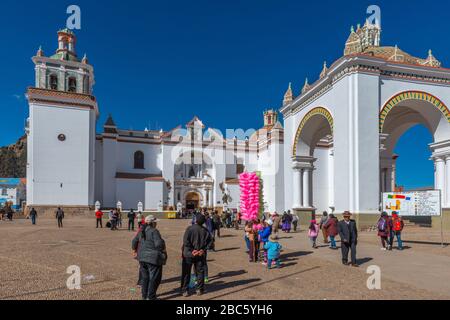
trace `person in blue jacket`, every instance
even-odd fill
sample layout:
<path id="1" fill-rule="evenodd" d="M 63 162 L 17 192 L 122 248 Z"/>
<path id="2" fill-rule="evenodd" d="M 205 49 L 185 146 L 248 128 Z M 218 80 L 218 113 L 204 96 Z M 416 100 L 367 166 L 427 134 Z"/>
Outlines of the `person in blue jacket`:
<path id="1" fill-rule="evenodd" d="M 275 236 L 271 236 L 269 241 L 264 245 L 264 249 L 268 250 L 267 251 L 268 259 L 268 263 L 267 265 L 268 269 L 271 269 L 272 262 L 275 262 L 276 266 L 276 268 L 280 268 L 281 264 L 280 258 L 280 254 L 282 247 L 277 241 L 276 237 Z"/>
<path id="2" fill-rule="evenodd" d="M 272 228 L 273 222 L 270 220 L 266 220 L 264 223 L 264 228 L 258 232 L 260 240 L 263 244 L 264 252 L 264 259 L 262 264 L 265 265 L 267 265 L 268 261 L 267 255 L 267 251 L 264 246 L 269 240 L 269 238 L 272 232 Z"/>

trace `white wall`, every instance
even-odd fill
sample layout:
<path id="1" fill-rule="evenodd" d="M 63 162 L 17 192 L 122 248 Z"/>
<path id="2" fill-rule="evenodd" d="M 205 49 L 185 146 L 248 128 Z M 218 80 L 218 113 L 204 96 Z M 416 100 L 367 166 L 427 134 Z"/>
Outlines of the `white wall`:
<path id="1" fill-rule="evenodd" d="M 84 206 L 93 205 L 94 192 L 93 185 L 93 150 L 95 134 L 92 130 L 92 122 L 96 120 L 94 110 L 47 106 L 30 103 L 30 129 L 32 133 L 29 137 L 29 149 L 31 153 L 28 160 L 30 166 L 27 178 L 28 188 L 28 205 L 55 205 Z M 62 142 L 58 140 L 58 134 L 65 134 L 66 140 Z"/>
<path id="2" fill-rule="evenodd" d="M 318 213 L 325 211 L 330 211 L 329 206 L 329 179 L 328 175 L 329 171 L 328 169 L 329 163 L 329 149 L 321 148 L 316 148 L 313 156 L 317 159 L 314 165 L 315 170 L 313 172 L 313 206 L 317 209 Z"/>
<path id="3" fill-rule="evenodd" d="M 137 206 L 138 202 L 144 203 L 145 199 L 145 184 L 143 180 L 123 179 L 117 179 L 116 196 L 117 201 L 122 201 L 122 208 L 126 210 L 131 209 L 137 210 Z"/>
<path id="4" fill-rule="evenodd" d="M 158 210 L 159 204 L 163 199 L 163 189 L 164 189 L 162 181 L 145 181 L 145 198 L 144 207 L 146 211 L 153 211 Z"/>

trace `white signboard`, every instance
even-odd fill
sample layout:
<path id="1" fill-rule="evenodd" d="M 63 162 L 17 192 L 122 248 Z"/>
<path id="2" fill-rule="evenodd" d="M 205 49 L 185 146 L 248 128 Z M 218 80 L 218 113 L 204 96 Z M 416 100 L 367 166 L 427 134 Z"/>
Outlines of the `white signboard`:
<path id="1" fill-rule="evenodd" d="M 401 216 L 441 216 L 441 198 L 439 190 L 433 190 L 431 191 L 422 191 L 400 192 L 383 193 L 383 206 L 382 210 L 390 214 L 394 211 L 398 213 Z"/>

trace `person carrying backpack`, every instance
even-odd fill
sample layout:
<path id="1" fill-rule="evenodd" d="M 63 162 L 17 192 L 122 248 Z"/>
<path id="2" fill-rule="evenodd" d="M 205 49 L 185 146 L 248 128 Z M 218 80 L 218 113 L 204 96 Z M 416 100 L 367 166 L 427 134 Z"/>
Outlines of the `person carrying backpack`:
<path id="1" fill-rule="evenodd" d="M 156 300 L 157 296 L 157 291 L 161 283 L 163 268 L 167 261 L 167 254 L 165 241 L 161 237 L 160 233 L 157 229 L 157 223 L 158 221 L 154 216 L 150 215 L 145 218 L 145 223 L 132 241 L 133 256 L 137 258 L 140 264 L 140 278 L 143 300 Z"/>
<path id="2" fill-rule="evenodd" d="M 403 243 L 401 238 L 401 234 L 403 230 L 404 226 L 404 223 L 402 219 L 398 214 L 397 212 L 393 212 L 392 215 L 392 230 L 394 234 L 397 239 L 398 246 L 398 250 L 403 250 Z M 392 240 L 391 246 L 393 245 L 393 241 Z"/>
<path id="3" fill-rule="evenodd" d="M 387 251 L 388 242 L 388 238 L 390 234 L 390 230 L 388 214 L 385 212 L 383 212 L 380 218 L 377 223 L 378 235 L 380 237 L 382 246 L 381 250 Z"/>

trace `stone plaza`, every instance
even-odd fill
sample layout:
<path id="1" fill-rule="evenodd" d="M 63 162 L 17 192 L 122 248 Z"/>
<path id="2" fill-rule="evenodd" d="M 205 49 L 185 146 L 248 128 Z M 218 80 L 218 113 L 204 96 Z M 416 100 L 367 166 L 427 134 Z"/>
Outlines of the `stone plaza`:
<path id="1" fill-rule="evenodd" d="M 450 275 L 447 268 L 450 263 L 450 247 L 441 248 L 439 232 L 409 226 L 404 231 L 405 251 L 380 252 L 376 232 L 361 232 L 358 248 L 358 261 L 360 268 L 343 267 L 340 261 L 340 251 L 334 251 L 321 244 L 317 250 L 310 248 L 304 225 L 299 233 L 281 234 L 280 243 L 284 248 L 282 254 L 282 268 L 269 270 L 259 263 L 249 263 L 245 252 L 244 231 L 231 229 L 222 230 L 223 237 L 216 241 L 217 252 L 209 252 L 208 259 L 210 280 L 206 287 L 207 293 L 199 299 L 210 300 L 227 300 L 258 299 L 267 300 L 352 299 L 359 300 L 386 299 L 390 300 L 413 299 L 450 299 Z M 81 218 L 66 218 L 63 229 L 58 229 L 54 219 L 38 219 L 37 226 L 32 226 L 30 220 L 20 219 L 10 222 L 0 222 L 0 299 L 39 300 L 54 299 L 73 300 L 89 299 L 98 300 L 140 300 L 140 290 L 136 285 L 138 273 L 138 263 L 131 256 L 131 240 L 135 233 L 126 231 L 126 224 L 119 232 L 95 228 L 95 219 Z M 160 299 L 198 299 L 194 297 L 183 298 L 180 294 L 181 248 L 182 235 L 191 220 L 161 220 L 158 227 L 167 244 L 169 257 L 167 264 L 164 268 L 162 284 L 158 292 Z M 66 273 L 68 266 L 77 265 L 82 270 L 81 290 L 69 290 L 65 284 L 70 275 Z M 374 265 L 381 267 L 381 290 L 369 290 L 367 286 L 367 268 Z M 449 239 L 450 234 L 446 232 L 445 237 Z"/>

